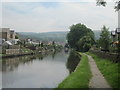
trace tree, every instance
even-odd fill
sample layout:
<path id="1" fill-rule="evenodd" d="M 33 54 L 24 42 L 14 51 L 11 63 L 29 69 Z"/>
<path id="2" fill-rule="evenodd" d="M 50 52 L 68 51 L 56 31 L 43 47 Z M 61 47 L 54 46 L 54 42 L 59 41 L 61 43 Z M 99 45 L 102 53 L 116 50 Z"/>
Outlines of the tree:
<path id="1" fill-rule="evenodd" d="M 18 35 L 15 35 L 15 39 L 18 39 L 19 38 Z"/>
<path id="2" fill-rule="evenodd" d="M 70 47 L 75 49 L 78 50 L 79 50 L 78 41 L 84 36 L 88 35 L 89 33 L 90 39 L 91 37 L 94 41 L 94 34 L 91 29 L 87 28 L 84 24 L 79 24 L 81 23 L 74 25 L 73 24 L 70 28 L 70 31 L 67 35 L 67 37 L 68 43 Z"/>
<path id="3" fill-rule="evenodd" d="M 97 0 L 96 4 L 99 6 L 101 6 L 101 5 L 105 7 L 107 3 L 106 0 Z M 115 3 L 114 9 L 117 11 L 119 11 L 120 9 L 120 0 L 116 0 Z"/>
<path id="4" fill-rule="evenodd" d="M 108 30 L 110 29 L 105 27 L 107 26 L 103 26 L 103 28 L 101 30 L 100 39 L 99 40 L 99 44 L 103 50 L 107 51 L 108 49 L 109 51 L 110 39 L 110 34 Z"/>
<path id="5" fill-rule="evenodd" d="M 77 46 L 79 50 L 79 51 L 86 52 L 89 50 L 94 43 L 94 39 L 88 34 L 85 36 L 84 36 L 78 41 Z"/>
<path id="6" fill-rule="evenodd" d="M 54 41 L 53 40 L 52 45 L 54 49 L 55 51 L 56 49 L 56 45 Z"/>
<path id="7" fill-rule="evenodd" d="M 41 46 L 42 48 L 44 45 L 42 41 Z"/>
<path id="8" fill-rule="evenodd" d="M 102 5 L 102 6 L 106 6 L 107 2 L 106 4 L 106 1 L 102 0 L 97 0 L 96 4 L 99 6 Z"/>
<path id="9" fill-rule="evenodd" d="M 41 44 L 41 43 L 40 40 L 38 45 L 40 48 Z"/>

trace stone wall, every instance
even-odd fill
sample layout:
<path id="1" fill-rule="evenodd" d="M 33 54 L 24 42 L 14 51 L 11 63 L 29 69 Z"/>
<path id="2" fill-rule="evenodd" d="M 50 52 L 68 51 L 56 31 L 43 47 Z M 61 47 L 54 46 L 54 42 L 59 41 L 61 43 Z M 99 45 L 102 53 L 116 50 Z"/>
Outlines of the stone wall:
<path id="1" fill-rule="evenodd" d="M 105 52 L 103 51 L 93 50 L 91 50 L 89 51 L 97 55 L 102 58 L 105 58 L 114 62 L 120 62 L 120 54 L 116 53 Z"/>
<path id="2" fill-rule="evenodd" d="M 20 45 L 11 45 L 13 46 L 9 46 L 9 49 L 20 49 Z"/>
<path id="3" fill-rule="evenodd" d="M 6 49 L 6 54 L 20 54 L 20 49 Z"/>

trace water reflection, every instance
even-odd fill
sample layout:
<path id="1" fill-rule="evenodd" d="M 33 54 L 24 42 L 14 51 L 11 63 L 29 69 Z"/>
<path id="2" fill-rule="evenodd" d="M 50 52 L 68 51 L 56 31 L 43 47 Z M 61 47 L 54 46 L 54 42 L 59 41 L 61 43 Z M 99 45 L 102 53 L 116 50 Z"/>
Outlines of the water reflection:
<path id="1" fill-rule="evenodd" d="M 3 59 L 2 64 L 2 72 L 13 71 L 13 70 L 18 68 L 19 64 L 28 64 L 33 62 L 33 60 L 37 60 L 35 59 L 42 60 L 43 59 L 43 55 L 30 55 L 28 56 L 23 56 L 19 57 L 9 58 Z"/>
<path id="2" fill-rule="evenodd" d="M 54 59 L 56 54 L 56 52 L 55 50 L 52 54 L 52 58 Z"/>
<path id="3" fill-rule="evenodd" d="M 19 57 L 11 58 L 4 59 L 2 63 L 2 74 L 3 88 L 53 88 L 57 87 L 58 84 L 68 76 L 69 72 L 66 66 L 68 55 L 63 52 L 56 52 L 52 53 L 47 53 L 43 55 L 33 55 Z"/>
<path id="4" fill-rule="evenodd" d="M 73 72 L 78 64 L 80 60 L 80 56 L 76 51 L 72 50 L 69 55 L 68 60 L 66 64 L 67 67 L 69 71 L 69 73 Z"/>

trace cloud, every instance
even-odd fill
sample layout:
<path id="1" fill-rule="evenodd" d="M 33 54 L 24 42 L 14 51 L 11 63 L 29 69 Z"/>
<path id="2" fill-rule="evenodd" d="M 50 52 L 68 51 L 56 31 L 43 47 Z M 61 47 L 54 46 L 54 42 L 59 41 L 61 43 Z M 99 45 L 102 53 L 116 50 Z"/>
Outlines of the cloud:
<path id="1" fill-rule="evenodd" d="M 2 3 L 0 3 L 0 27 L 2 27 L 2 12 L 1 14 L 2 10 Z"/>
<path id="2" fill-rule="evenodd" d="M 96 2 L 96 0 L 2 0 L 2 2 Z M 113 0 L 109 0 L 106 1 L 109 2 L 113 2 Z M 114 0 L 114 1 L 118 1 L 116 0 Z"/>
<path id="3" fill-rule="evenodd" d="M 117 26 L 117 14 L 114 10 L 113 8 L 114 4 L 109 2 L 107 7 L 97 7 L 95 2 L 65 2 L 43 3 L 27 3 L 23 2 L 21 3 L 3 3 L 3 27 L 8 27 L 16 29 L 16 31 L 35 32 L 40 32 L 59 31 L 64 31 L 69 30 L 69 26 L 75 23 L 82 23 L 86 25 L 90 28 L 94 30 L 98 30 L 104 25 L 105 25 L 111 29 L 111 30 L 116 28 Z"/>

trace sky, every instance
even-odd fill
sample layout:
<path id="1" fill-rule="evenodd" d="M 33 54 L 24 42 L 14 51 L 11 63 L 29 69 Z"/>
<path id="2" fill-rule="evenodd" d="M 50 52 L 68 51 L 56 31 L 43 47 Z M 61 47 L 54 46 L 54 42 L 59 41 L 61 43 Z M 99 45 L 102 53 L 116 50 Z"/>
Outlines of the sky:
<path id="1" fill-rule="evenodd" d="M 6 28 L 10 28 L 15 30 L 17 32 L 43 32 L 62 31 L 69 31 L 69 27 L 74 24 L 81 23 L 85 25 L 93 30 L 100 30 L 105 24 L 109 29 L 110 30 L 115 30 L 118 25 L 118 14 L 114 9 L 114 5 L 115 3 L 113 1 L 108 3 L 106 7 L 98 6 L 96 6 L 96 0 L 94 1 L 86 0 L 86 2 L 82 0 L 70 1 L 68 0 L 60 1 L 56 0 L 48 2 L 48 0 L 43 1 L 39 2 L 36 0 L 33 2 L 24 2 L 24 0 L 21 0 L 21 2 L 18 2 L 14 0 L 9 0 L 9 2 L 6 0 L 3 2 L 2 3 L 2 16 L 0 15 L 2 18 L 2 27 Z"/>

